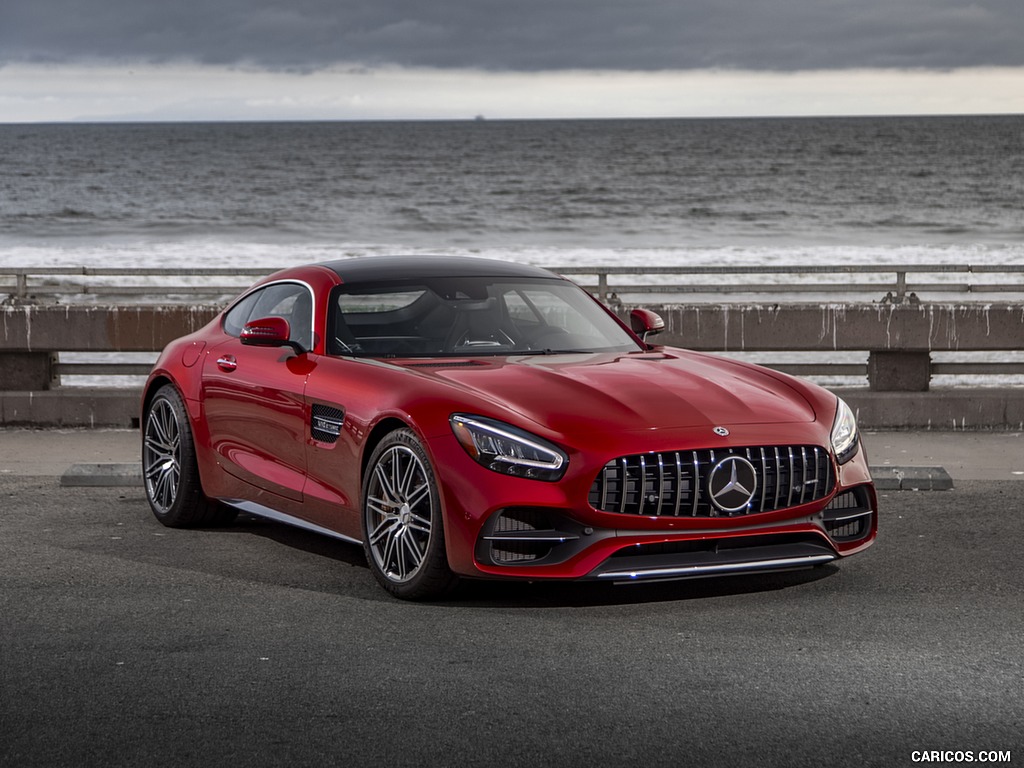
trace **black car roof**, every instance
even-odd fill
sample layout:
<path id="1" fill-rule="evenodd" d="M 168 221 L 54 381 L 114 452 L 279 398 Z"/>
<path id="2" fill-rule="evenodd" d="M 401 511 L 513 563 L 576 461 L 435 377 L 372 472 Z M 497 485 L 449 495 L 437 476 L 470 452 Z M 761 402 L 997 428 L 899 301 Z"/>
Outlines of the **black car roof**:
<path id="1" fill-rule="evenodd" d="M 521 277 L 561 279 L 549 271 L 536 267 L 496 260 L 466 257 L 420 256 L 383 256 L 377 257 L 355 258 L 324 263 L 320 265 L 335 272 L 344 283 L 374 282 L 397 278 L 406 279 L 448 277 Z"/>

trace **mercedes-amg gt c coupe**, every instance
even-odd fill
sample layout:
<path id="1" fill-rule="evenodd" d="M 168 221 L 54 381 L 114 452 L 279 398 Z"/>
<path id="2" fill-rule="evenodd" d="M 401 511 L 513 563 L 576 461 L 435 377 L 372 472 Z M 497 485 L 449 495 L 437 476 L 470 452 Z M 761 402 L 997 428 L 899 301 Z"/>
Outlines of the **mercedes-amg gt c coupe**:
<path id="1" fill-rule="evenodd" d="M 142 400 L 143 468 L 147 498 L 158 520 L 167 526 L 225 525 L 240 511 L 300 526 L 363 546 L 370 570 L 386 591 L 405 599 L 426 599 L 440 596 L 460 578 L 629 582 L 792 569 L 821 565 L 864 550 L 876 536 L 877 500 L 852 412 L 842 400 L 816 385 L 750 364 L 647 342 L 664 324 L 650 310 L 632 310 L 629 326 L 575 283 L 539 268 L 479 259 L 427 257 L 373 257 L 285 269 L 257 283 L 204 328 L 167 345 L 149 377 Z"/>

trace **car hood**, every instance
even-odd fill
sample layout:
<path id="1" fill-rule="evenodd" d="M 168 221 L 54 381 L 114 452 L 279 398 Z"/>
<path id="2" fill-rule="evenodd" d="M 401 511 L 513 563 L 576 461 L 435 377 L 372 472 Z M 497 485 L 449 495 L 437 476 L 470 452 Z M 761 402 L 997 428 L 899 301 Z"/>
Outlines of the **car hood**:
<path id="1" fill-rule="evenodd" d="M 631 430 L 814 422 L 815 414 L 808 402 L 780 378 L 761 368 L 707 355 L 678 350 L 626 355 L 553 355 L 430 361 L 408 361 L 403 365 L 427 377 L 472 392 L 503 408 L 559 433 L 588 431 Z"/>

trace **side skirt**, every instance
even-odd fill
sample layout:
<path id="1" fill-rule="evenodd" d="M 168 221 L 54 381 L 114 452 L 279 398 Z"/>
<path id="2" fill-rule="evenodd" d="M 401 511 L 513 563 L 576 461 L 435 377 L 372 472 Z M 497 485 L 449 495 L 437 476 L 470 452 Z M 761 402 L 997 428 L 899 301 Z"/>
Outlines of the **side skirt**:
<path id="1" fill-rule="evenodd" d="M 248 514 L 286 524 L 340 540 L 351 544 L 362 545 L 362 540 L 352 538 L 307 521 L 278 511 L 251 501 L 234 499 L 220 499 L 223 503 Z"/>

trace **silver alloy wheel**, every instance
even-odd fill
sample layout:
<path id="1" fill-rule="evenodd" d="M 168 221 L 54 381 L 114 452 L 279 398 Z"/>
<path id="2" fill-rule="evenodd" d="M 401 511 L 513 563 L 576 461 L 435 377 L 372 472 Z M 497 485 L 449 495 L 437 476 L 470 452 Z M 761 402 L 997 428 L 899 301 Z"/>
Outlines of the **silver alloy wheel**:
<path id="1" fill-rule="evenodd" d="M 165 397 L 158 397 L 153 403 L 146 420 L 144 435 L 143 468 L 147 494 L 155 509 L 162 514 L 169 513 L 177 498 L 181 482 L 181 429 L 171 404 Z"/>
<path id="2" fill-rule="evenodd" d="M 415 452 L 405 445 L 395 445 L 386 450 L 379 458 L 373 467 L 367 490 L 365 510 L 369 549 L 378 567 L 388 580 L 397 584 L 406 583 L 419 572 L 427 556 L 430 541 L 434 511 L 429 477 L 425 467 Z"/>

